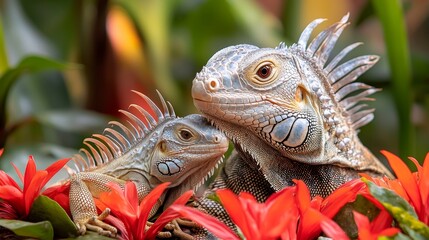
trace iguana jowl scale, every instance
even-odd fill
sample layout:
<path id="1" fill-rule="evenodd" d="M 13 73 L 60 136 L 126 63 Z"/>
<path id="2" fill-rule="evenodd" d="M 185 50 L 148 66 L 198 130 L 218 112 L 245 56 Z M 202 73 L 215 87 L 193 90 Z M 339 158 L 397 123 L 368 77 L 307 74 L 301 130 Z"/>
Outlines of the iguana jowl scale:
<path id="1" fill-rule="evenodd" d="M 180 118 L 176 116 L 170 103 L 165 101 L 158 92 L 162 104 L 163 112 L 146 96 L 138 92 L 135 92 L 145 100 L 156 115 L 156 120 L 143 107 L 133 104 L 129 106 L 140 112 L 146 121 L 145 123 L 129 111 L 120 110 L 128 119 L 128 127 L 116 121 L 109 122 L 113 128 L 106 128 L 104 135 L 96 134 L 83 141 L 89 150 L 80 149 L 84 156 L 77 154 L 72 159 L 79 171 L 70 175 L 70 207 L 73 219 L 82 235 L 88 229 L 102 234 L 112 236 L 116 234 L 116 228 L 100 221 L 109 214 L 108 209 L 98 217 L 93 197 L 97 197 L 100 192 L 109 191 L 107 183 L 114 182 L 123 186 L 126 181 L 133 181 L 137 187 L 139 201 L 160 183 L 172 182 L 167 191 L 159 200 L 149 216 L 153 216 L 157 209 L 163 205 L 167 206 L 187 190 L 195 189 L 210 176 L 221 161 L 228 147 L 228 141 L 224 134 L 214 128 L 200 115 L 194 114 Z"/>

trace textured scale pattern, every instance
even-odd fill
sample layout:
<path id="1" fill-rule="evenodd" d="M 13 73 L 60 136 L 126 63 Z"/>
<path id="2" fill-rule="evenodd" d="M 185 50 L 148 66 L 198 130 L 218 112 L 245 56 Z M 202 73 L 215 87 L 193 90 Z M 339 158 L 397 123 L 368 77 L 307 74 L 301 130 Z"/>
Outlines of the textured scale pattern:
<path id="1" fill-rule="evenodd" d="M 191 189 L 195 190 L 212 175 L 223 159 L 223 154 L 228 150 L 229 142 L 225 135 L 214 127 L 201 115 L 193 114 L 180 118 L 176 116 L 170 103 L 165 101 L 158 91 L 162 106 L 162 110 L 150 99 L 144 94 L 134 91 L 149 104 L 150 110 L 135 104 L 129 105 L 142 115 L 143 120 L 128 111 L 120 110 L 127 118 L 127 125 L 116 121 L 110 121 L 111 127 L 105 129 L 103 134 L 95 134 L 90 138 L 83 140 L 86 147 L 81 149 L 79 153 L 72 158 L 76 166 L 76 170 L 69 168 L 70 177 L 68 181 L 70 182 L 70 209 L 79 233 L 83 234 L 88 230 L 94 231 L 107 236 L 115 236 L 117 230 L 112 226 L 103 222 L 104 218 L 109 215 L 110 210 L 106 209 L 98 216 L 93 197 L 97 197 L 102 192 L 109 191 L 108 183 L 115 183 L 123 187 L 128 180 L 136 184 L 138 198 L 139 202 L 151 191 L 161 183 L 170 182 L 168 188 L 159 198 L 149 214 L 149 217 L 153 217 L 160 207 L 168 206 L 183 193 Z M 172 236 L 171 232 L 162 232 L 159 236 Z M 154 117 L 147 111 L 153 111 Z"/>
<path id="2" fill-rule="evenodd" d="M 348 53 L 362 43 L 355 43 L 348 46 L 332 57 L 330 55 L 339 37 L 347 25 L 348 14 L 338 22 L 325 29 L 310 41 L 310 37 L 314 29 L 325 20 L 317 18 L 305 28 L 296 44 L 289 46 L 282 43 L 275 48 L 260 48 L 256 46 L 244 44 L 227 47 L 214 54 L 193 80 L 192 93 L 195 106 L 218 128 L 226 134 L 234 143 L 235 151 L 228 160 L 224 168 L 207 193 L 212 194 L 216 189 L 227 188 L 237 193 L 244 191 L 252 193 L 259 201 L 263 201 L 274 192 L 288 186 L 294 185 L 293 179 L 303 180 L 307 185 L 312 196 L 326 196 L 347 181 L 358 178 L 361 171 L 373 176 L 392 175 L 360 141 L 357 135 L 359 128 L 373 120 L 373 109 L 369 109 L 362 101 L 374 100 L 368 96 L 380 90 L 354 81 L 378 61 L 378 57 L 373 55 L 362 56 L 344 61 Z M 204 198 L 199 200 L 199 208 L 230 224 L 228 216 L 210 199 Z M 205 235 L 199 232 L 196 237 L 203 240 Z"/>

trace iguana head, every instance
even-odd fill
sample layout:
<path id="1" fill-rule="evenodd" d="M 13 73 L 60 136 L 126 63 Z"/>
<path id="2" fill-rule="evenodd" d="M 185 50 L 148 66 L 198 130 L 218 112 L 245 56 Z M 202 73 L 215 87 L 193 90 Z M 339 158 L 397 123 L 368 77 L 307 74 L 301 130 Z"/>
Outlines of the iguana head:
<path id="1" fill-rule="evenodd" d="M 203 116 L 195 114 L 180 118 L 176 116 L 173 108 L 169 102 L 165 101 L 158 91 L 162 106 L 162 110 L 149 98 L 141 93 L 134 91 L 148 103 L 150 110 L 139 105 L 131 104 L 129 108 L 133 108 L 143 116 L 139 117 L 128 111 L 120 110 L 127 118 L 127 125 L 114 121 L 110 122 L 111 127 L 105 129 L 103 135 L 95 134 L 90 138 L 85 139 L 84 143 L 88 149 L 82 148 L 80 154 L 76 154 L 72 159 L 78 171 L 96 171 L 124 180 L 129 180 L 141 183 L 150 190 L 161 183 L 170 182 L 169 188 L 169 194 L 174 196 L 172 200 L 188 190 L 197 188 L 211 176 L 218 165 L 222 162 L 224 153 L 228 150 L 229 141 L 223 133 L 215 128 Z M 155 114 L 150 114 L 148 110 Z"/>
<path id="2" fill-rule="evenodd" d="M 227 151 L 229 142 L 225 135 L 214 127 L 201 115 L 193 114 L 182 118 L 178 118 L 173 121 L 168 122 L 163 128 L 158 138 L 158 141 L 152 155 L 149 174 L 154 178 L 161 182 L 171 182 L 170 187 L 179 187 L 185 189 L 197 188 L 202 183 L 212 174 L 222 158 L 223 154 Z"/>
<path id="3" fill-rule="evenodd" d="M 309 24 L 303 32 L 298 42 L 289 47 L 282 43 L 277 48 L 261 48 L 250 45 L 238 45 L 225 48 L 216 53 L 193 81 L 192 94 L 195 106 L 221 129 L 223 123 L 234 124 L 239 128 L 245 128 L 281 153 L 284 157 L 309 164 L 335 164 L 359 170 L 366 169 L 377 171 L 384 171 L 383 166 L 371 165 L 375 158 L 360 142 L 357 136 L 358 129 L 373 119 L 373 109 L 364 109 L 366 104 L 359 104 L 363 100 L 370 100 L 367 96 L 378 90 L 363 83 L 357 83 L 353 81 L 378 61 L 378 57 L 373 55 L 361 56 L 339 64 L 345 55 L 360 44 L 352 44 L 343 50 L 329 62 L 326 62 L 340 34 L 347 25 L 348 14 L 339 22 L 334 24 L 319 34 L 307 46 L 307 43 L 314 28 L 324 20 L 318 19 Z"/>

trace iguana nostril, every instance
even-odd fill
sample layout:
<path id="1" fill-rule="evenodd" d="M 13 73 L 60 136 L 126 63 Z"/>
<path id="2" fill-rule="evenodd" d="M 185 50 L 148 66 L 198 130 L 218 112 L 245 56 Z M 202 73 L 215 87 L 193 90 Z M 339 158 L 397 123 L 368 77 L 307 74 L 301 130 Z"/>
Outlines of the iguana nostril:
<path id="1" fill-rule="evenodd" d="M 213 139 L 214 141 L 214 143 L 219 143 L 221 138 L 219 135 L 215 135 Z"/>
<path id="2" fill-rule="evenodd" d="M 207 80 L 206 85 L 207 83 L 207 88 L 211 91 L 216 91 L 219 87 L 219 81 L 217 79 L 211 78 Z"/>

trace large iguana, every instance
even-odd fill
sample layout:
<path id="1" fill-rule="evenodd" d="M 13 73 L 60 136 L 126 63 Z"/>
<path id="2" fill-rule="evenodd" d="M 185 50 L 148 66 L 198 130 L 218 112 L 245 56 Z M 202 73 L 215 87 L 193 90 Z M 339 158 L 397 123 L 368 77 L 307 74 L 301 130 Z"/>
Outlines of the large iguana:
<path id="1" fill-rule="evenodd" d="M 227 47 L 214 54 L 193 81 L 192 94 L 195 106 L 217 127 L 234 141 L 235 151 L 228 160 L 224 169 L 212 186 L 212 191 L 219 188 L 228 188 L 237 193 L 244 191 L 252 193 L 259 201 L 263 201 L 274 192 L 293 184 L 292 179 L 301 179 L 308 185 L 312 196 L 318 195 L 325 196 L 347 181 L 359 177 L 358 173 L 362 172 L 378 176 L 391 174 L 361 142 L 358 137 L 358 129 L 373 119 L 373 109 L 365 109 L 366 105 L 359 102 L 372 99 L 367 96 L 379 90 L 362 83 L 354 82 L 356 78 L 362 74 L 378 61 L 378 57 L 373 55 L 360 56 L 340 64 L 341 60 L 360 43 L 353 44 L 345 48 L 336 56 L 327 61 L 338 38 L 347 25 L 348 14 L 341 20 L 320 33 L 308 44 L 310 36 L 315 27 L 325 20 L 321 19 L 314 20 L 306 27 L 296 44 L 287 47 L 283 42 L 277 48 L 261 48 L 250 45 L 239 45 Z M 210 213 L 221 218 L 224 213 L 215 202 L 202 197 L 200 206 Z"/>
<path id="2" fill-rule="evenodd" d="M 98 216 L 93 198 L 103 191 L 110 191 L 106 184 L 113 181 L 122 185 L 127 181 L 134 181 L 137 186 L 139 201 L 155 187 L 164 182 L 172 182 L 167 191 L 159 200 L 149 216 L 154 214 L 161 205 L 168 205 L 187 190 L 196 188 L 211 175 L 220 162 L 228 147 L 228 141 L 224 134 L 214 128 L 200 115 L 195 114 L 180 118 L 176 116 L 170 103 L 165 101 L 158 92 L 163 108 L 163 112 L 146 96 L 136 91 L 147 103 L 158 119 L 154 119 L 143 107 L 133 104 L 129 106 L 140 112 L 146 121 L 145 123 L 129 111 L 120 110 L 128 119 L 128 127 L 117 121 L 110 122 L 113 128 L 105 128 L 105 135 L 95 134 L 90 138 L 83 140 L 88 149 L 81 149 L 81 154 L 75 155 L 72 159 L 76 164 L 77 172 L 72 174 L 70 181 L 70 208 L 73 219 L 80 233 L 83 234 L 88 230 L 96 231 L 101 234 L 111 236 L 116 235 L 116 228 L 101 221 L 109 214 L 109 208 Z"/>

